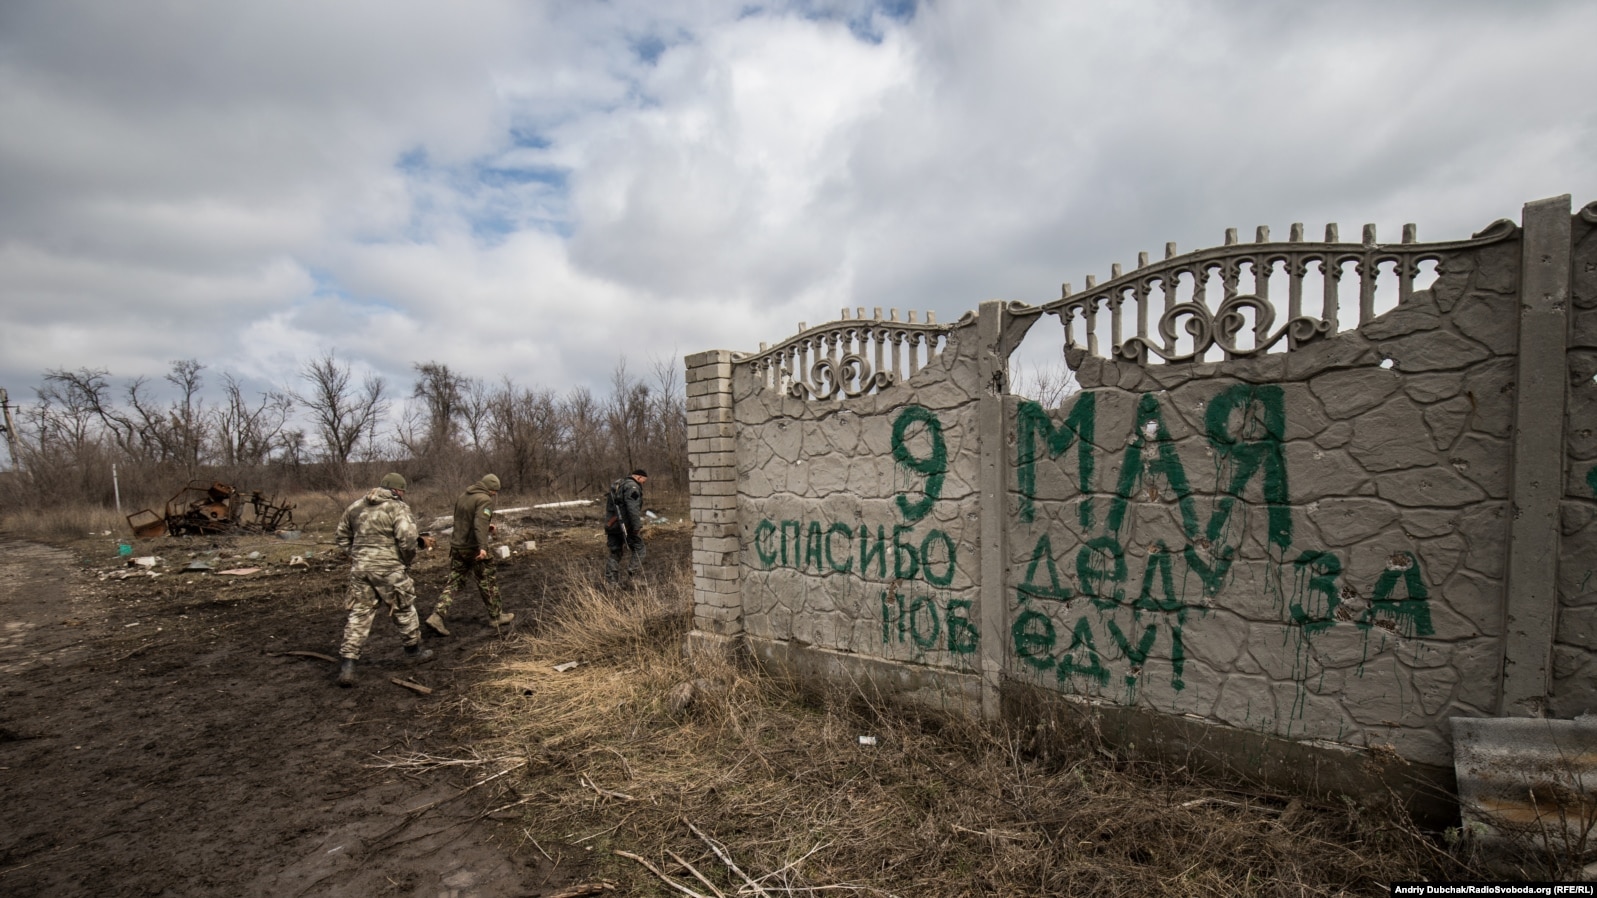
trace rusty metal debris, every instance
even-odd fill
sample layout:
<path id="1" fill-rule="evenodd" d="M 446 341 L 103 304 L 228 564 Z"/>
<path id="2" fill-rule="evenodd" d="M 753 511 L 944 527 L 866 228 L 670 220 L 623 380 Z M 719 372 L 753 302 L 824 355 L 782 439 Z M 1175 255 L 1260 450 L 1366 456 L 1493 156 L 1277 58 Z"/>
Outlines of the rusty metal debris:
<path id="1" fill-rule="evenodd" d="M 135 537 L 152 538 L 167 535 L 173 536 L 222 534 L 237 531 L 271 532 L 292 523 L 292 504 L 282 503 L 258 490 L 252 491 L 247 498 L 228 483 L 193 480 L 166 503 L 163 515 L 146 508 L 126 517 Z"/>

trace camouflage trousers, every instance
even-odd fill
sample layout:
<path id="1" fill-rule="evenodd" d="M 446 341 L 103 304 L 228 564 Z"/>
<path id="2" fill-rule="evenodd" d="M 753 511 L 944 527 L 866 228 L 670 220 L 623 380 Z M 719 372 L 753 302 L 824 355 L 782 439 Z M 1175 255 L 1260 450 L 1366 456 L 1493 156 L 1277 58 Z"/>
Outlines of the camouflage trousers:
<path id="1" fill-rule="evenodd" d="M 400 631 L 404 646 L 416 645 L 421 639 L 420 620 L 415 606 L 416 596 L 413 581 L 406 570 L 388 572 L 352 571 L 346 599 L 348 616 L 339 653 L 342 658 L 359 659 L 364 645 L 369 636 L 380 603 L 386 604 Z"/>
<path id="2" fill-rule="evenodd" d="M 496 569 L 491 553 L 488 558 L 478 559 L 476 549 L 461 551 L 451 549 L 450 555 L 450 568 L 446 584 L 433 613 L 445 618 L 456 594 L 465 589 L 468 578 L 476 583 L 490 617 L 496 618 L 502 614 L 500 593 L 496 578 Z"/>

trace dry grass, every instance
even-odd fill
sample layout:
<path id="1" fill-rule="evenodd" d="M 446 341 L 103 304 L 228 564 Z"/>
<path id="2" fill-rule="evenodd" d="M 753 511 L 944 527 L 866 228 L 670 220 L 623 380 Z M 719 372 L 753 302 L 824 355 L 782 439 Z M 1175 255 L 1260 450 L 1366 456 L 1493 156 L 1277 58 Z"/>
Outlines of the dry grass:
<path id="1" fill-rule="evenodd" d="M 515 647 L 472 709 L 491 729 L 479 748 L 485 756 L 525 758 L 513 804 L 531 844 L 553 859 L 591 858 L 608 878 L 630 882 L 635 894 L 684 894 L 664 877 L 701 896 L 856 893 L 924 898 L 973 895 L 1226 896 L 1384 895 L 1390 880 L 1468 879 L 1473 871 L 1405 823 L 1353 807 L 1316 808 L 1278 798 L 1223 790 L 1178 771 L 1121 763 L 1088 745 L 1076 755 L 1041 761 L 1026 751 L 1024 734 L 1004 727 L 896 712 L 852 693 L 805 693 L 711 657 L 684 657 L 690 575 L 680 571 L 649 589 L 608 593 L 592 589 L 591 569 L 568 577 L 559 617 Z M 573 661 L 579 665 L 563 673 L 554 666 Z"/>

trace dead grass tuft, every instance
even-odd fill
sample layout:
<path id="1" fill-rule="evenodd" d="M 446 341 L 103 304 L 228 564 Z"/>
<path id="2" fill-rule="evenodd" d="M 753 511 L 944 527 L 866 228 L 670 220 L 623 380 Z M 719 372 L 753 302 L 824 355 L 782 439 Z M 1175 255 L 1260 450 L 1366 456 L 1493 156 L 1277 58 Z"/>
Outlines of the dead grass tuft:
<path id="1" fill-rule="evenodd" d="M 523 642 L 473 702 L 492 732 L 483 756 L 528 758 L 517 785 L 525 834 L 539 850 L 557 859 L 592 858 L 609 878 L 632 883 L 632 894 L 676 894 L 727 895 L 850 893 L 930 898 L 971 895 L 1228 896 L 1383 895 L 1393 879 L 1469 879 L 1473 871 L 1404 822 L 1357 807 L 1310 807 L 1297 800 L 1228 791 L 1175 770 L 1120 762 L 1088 743 L 1072 755 L 1038 758 L 1014 728 L 892 710 L 855 691 L 805 692 L 757 675 L 717 657 L 687 657 L 684 648 L 692 581 L 684 569 L 644 589 L 609 591 L 594 588 L 593 570 L 572 568 L 556 617 Z"/>

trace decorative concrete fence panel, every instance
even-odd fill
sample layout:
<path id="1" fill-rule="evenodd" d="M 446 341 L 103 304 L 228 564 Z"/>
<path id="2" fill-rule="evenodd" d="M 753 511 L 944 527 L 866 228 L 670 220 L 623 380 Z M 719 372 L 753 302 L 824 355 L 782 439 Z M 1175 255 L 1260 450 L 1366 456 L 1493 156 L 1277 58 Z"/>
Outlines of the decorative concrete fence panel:
<path id="1" fill-rule="evenodd" d="M 710 351 L 687 359 L 695 529 L 696 641 L 736 643 L 779 671 L 893 691 L 913 701 L 985 714 L 1033 713 L 1014 697 L 1041 695 L 1142 723 L 1120 729 L 1214 747 L 1216 732 L 1237 758 L 1272 756 L 1287 767 L 1305 746 L 1331 754 L 1374 751 L 1442 772 L 1452 765 L 1450 718 L 1597 713 L 1597 203 L 1572 216 L 1566 197 L 1527 205 L 1522 226 L 1502 220 L 1469 240 L 1421 245 L 1408 228 L 1399 244 L 1341 242 L 1333 225 L 1323 239 L 1239 242 L 1153 262 L 1043 305 L 989 302 L 950 326 L 857 311 L 753 354 Z M 1008 358 L 1028 331 L 1050 318 L 1081 389 L 1053 409 L 1008 392 Z"/>

